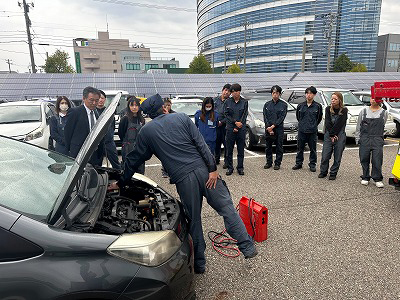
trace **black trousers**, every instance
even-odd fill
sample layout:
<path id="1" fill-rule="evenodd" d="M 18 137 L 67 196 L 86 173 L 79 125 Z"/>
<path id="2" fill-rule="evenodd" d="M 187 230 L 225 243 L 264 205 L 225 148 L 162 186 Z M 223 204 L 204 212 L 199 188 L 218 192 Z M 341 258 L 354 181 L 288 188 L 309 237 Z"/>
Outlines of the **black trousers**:
<path id="1" fill-rule="evenodd" d="M 244 157 L 245 135 L 245 129 L 243 128 L 236 133 L 233 132 L 233 129 L 227 129 L 226 134 L 227 157 L 227 169 L 229 170 L 233 170 L 233 151 L 235 143 L 236 143 L 237 147 L 237 153 L 238 151 L 237 158 L 238 162 L 237 163 L 237 170 L 243 170 L 244 168 Z"/>
<path id="2" fill-rule="evenodd" d="M 276 154 L 275 165 L 280 166 L 283 158 L 283 149 L 284 131 L 282 130 L 278 130 L 274 133 L 275 137 L 273 138 L 267 134 L 266 135 L 266 147 L 265 151 L 266 155 L 266 163 L 272 166 L 273 160 L 272 147 L 274 143 L 276 146 Z"/>
<path id="3" fill-rule="evenodd" d="M 302 133 L 300 130 L 298 133 L 297 150 L 296 161 L 296 165 L 302 165 L 304 160 L 304 152 L 305 144 L 307 143 L 310 149 L 309 163 L 309 167 L 316 167 L 317 159 L 316 144 L 317 146 L 317 132 L 313 133 Z"/>
<path id="4" fill-rule="evenodd" d="M 227 156 L 226 139 L 226 125 L 222 125 L 222 126 L 217 127 L 216 147 L 215 148 L 215 156 L 216 162 L 219 162 L 220 161 L 221 153 L 221 145 L 225 146 L 224 147 L 224 160 L 226 161 Z"/>

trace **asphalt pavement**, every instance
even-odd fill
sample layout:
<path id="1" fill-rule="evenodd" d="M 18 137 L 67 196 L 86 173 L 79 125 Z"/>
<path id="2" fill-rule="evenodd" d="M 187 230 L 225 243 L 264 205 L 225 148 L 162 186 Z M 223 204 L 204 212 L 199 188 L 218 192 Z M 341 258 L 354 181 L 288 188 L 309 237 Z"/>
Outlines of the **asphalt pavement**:
<path id="1" fill-rule="evenodd" d="M 227 183 L 236 206 L 242 196 L 252 197 L 269 209 L 268 240 L 257 244 L 259 256 L 246 261 L 243 256 L 236 258 L 226 258 L 214 251 L 209 240 L 207 240 L 206 256 L 207 260 L 206 273 L 195 276 L 195 287 L 198 299 L 213 299 L 217 300 L 236 299 L 400 299 L 400 192 L 387 184 L 397 151 L 398 139 L 391 138 L 386 140 L 383 169 L 385 188 L 379 189 L 372 182 L 367 186 L 361 186 L 360 181 L 361 167 L 359 163 L 357 146 L 349 141 L 344 152 L 341 166 L 336 180 L 318 179 L 319 165 L 315 174 L 307 169 L 308 153 L 305 154 L 305 162 L 302 169 L 293 171 L 296 149 L 286 147 L 281 170 L 263 169 L 265 162 L 264 149 L 245 152 L 245 176 L 239 176 L 236 171 L 232 176 L 226 176 L 221 164 L 218 168 L 223 178 Z M 157 182 L 173 195 L 178 196 L 174 185 L 169 184 L 168 179 L 161 178 L 161 167 L 157 158 L 153 157 L 146 165 L 146 175 Z M 204 200 L 202 216 L 205 235 L 209 230 L 220 231 L 224 229 L 223 221 Z M 318 164 L 321 157 L 322 141 L 318 143 Z"/>

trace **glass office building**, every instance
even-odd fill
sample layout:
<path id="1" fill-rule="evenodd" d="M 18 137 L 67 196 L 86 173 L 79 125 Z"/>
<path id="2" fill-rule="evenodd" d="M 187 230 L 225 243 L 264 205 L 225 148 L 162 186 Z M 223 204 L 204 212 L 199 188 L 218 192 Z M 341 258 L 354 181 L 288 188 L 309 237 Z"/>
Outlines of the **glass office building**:
<path id="1" fill-rule="evenodd" d="M 331 69 L 334 61 L 340 54 L 346 53 L 353 62 L 361 63 L 367 66 L 368 70 L 374 71 L 381 4 L 381 0 L 227 0 L 197 0 L 198 20 L 198 49 L 214 67 L 228 67 L 234 63 L 238 63 L 243 69 L 246 58 L 246 72 L 301 72 L 304 55 L 304 71 L 321 72 L 326 72 L 329 60 Z"/>

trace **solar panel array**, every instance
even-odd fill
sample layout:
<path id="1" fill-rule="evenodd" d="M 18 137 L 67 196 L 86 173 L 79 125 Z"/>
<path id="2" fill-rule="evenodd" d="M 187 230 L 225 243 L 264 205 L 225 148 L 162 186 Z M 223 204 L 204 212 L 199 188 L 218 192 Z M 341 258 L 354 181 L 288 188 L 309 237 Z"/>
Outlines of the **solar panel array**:
<path id="1" fill-rule="evenodd" d="M 82 96 L 82 90 L 87 86 L 93 86 L 103 90 L 124 90 L 134 95 L 146 97 L 158 93 L 163 97 L 171 97 L 184 94 L 195 94 L 207 96 L 214 96 L 219 94 L 226 83 L 238 83 L 242 86 L 242 90 L 251 90 L 269 88 L 276 84 L 284 88 L 291 87 L 306 87 L 312 85 L 319 87 L 329 87 L 356 90 L 368 90 L 375 81 L 400 80 L 400 73 L 394 72 L 368 72 L 366 73 L 261 73 L 237 74 L 127 74 L 123 73 L 111 74 L 102 73 L 84 74 L 0 74 L 0 99 L 5 99 L 9 101 L 14 101 L 34 98 L 49 97 L 53 98 L 57 96 L 64 95 L 73 100 L 80 100 Z"/>

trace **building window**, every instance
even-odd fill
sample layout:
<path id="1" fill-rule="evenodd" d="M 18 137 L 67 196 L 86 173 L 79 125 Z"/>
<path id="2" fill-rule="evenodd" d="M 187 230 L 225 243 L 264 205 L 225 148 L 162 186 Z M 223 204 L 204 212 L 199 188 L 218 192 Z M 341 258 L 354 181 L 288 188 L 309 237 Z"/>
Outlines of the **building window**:
<path id="1" fill-rule="evenodd" d="M 116 51 L 112 51 L 112 55 L 116 55 Z"/>
<path id="2" fill-rule="evenodd" d="M 114 64 L 118 63 L 114 60 L 113 63 Z"/>
<path id="3" fill-rule="evenodd" d="M 114 73 L 117 73 L 118 72 L 115 68 L 114 71 Z"/>
<path id="4" fill-rule="evenodd" d="M 389 46 L 389 51 L 400 51 L 400 43 L 390 43 Z"/>
<path id="5" fill-rule="evenodd" d="M 163 68 L 165 69 L 169 69 L 176 68 L 176 64 L 163 64 Z"/>
<path id="6" fill-rule="evenodd" d="M 387 67 L 391 67 L 396 68 L 398 67 L 398 60 L 396 59 L 390 59 L 392 60 L 387 60 Z"/>
<path id="7" fill-rule="evenodd" d="M 157 69 L 159 68 L 158 64 L 145 64 L 145 69 L 146 71 L 150 69 Z"/>
<path id="8" fill-rule="evenodd" d="M 136 64 L 128 63 L 126 65 L 126 70 L 140 70 L 140 64 Z"/>

